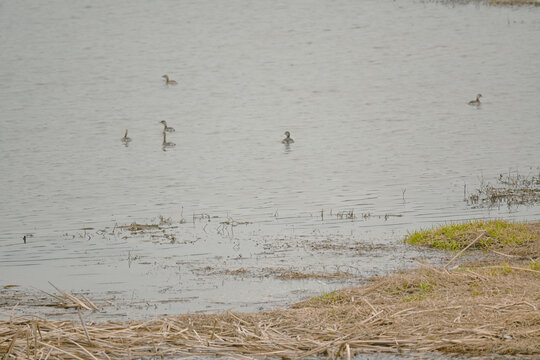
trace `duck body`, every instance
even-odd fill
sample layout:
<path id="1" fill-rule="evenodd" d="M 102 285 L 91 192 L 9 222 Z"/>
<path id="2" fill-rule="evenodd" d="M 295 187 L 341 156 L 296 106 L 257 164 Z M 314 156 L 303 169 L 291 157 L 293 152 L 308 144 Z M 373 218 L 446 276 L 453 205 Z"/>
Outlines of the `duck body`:
<path id="1" fill-rule="evenodd" d="M 173 127 L 169 127 L 167 126 L 167 122 L 164 120 L 163 119 L 160 123 L 164 125 L 164 132 L 175 132 L 175 129 Z"/>
<path id="2" fill-rule="evenodd" d="M 289 144 L 294 143 L 294 140 L 290 137 L 290 133 L 291 132 L 287 131 L 283 134 L 287 137 L 285 138 L 281 141 L 284 144 Z"/>
<path id="3" fill-rule="evenodd" d="M 132 141 L 132 139 L 126 135 L 128 135 L 128 131 L 126 128 L 124 136 L 121 138 L 121 142 L 126 144 L 127 143 Z"/>
<path id="4" fill-rule="evenodd" d="M 163 75 L 162 78 L 164 78 L 167 85 L 175 85 L 178 83 L 174 80 L 170 80 L 167 74 Z"/>
<path id="5" fill-rule="evenodd" d="M 480 97 L 482 97 L 482 95 L 481 94 L 477 94 L 476 99 L 474 100 L 469 101 L 469 103 L 467 104 L 474 106 L 478 106 L 482 103 L 480 101 Z"/>

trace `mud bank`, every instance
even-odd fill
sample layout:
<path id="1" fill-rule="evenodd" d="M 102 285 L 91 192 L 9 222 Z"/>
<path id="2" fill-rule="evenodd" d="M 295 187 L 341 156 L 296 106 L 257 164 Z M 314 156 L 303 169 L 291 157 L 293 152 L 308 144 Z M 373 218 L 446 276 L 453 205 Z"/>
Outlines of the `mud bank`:
<path id="1" fill-rule="evenodd" d="M 286 359 L 313 356 L 325 356 L 348 358 L 358 353 L 389 353 L 404 354 L 411 352 L 466 354 L 478 356 L 509 355 L 531 358 L 540 355 L 540 223 L 527 224 L 527 230 L 534 236 L 517 244 L 497 247 L 496 251 L 477 250 L 474 263 L 452 259 L 452 265 L 440 268 L 423 265 L 417 269 L 372 279 L 369 285 L 332 292 L 294 304 L 290 309 L 282 309 L 261 313 L 234 313 L 181 315 L 142 321 L 108 321 L 92 323 L 85 321 L 84 313 L 79 312 L 78 320 L 51 320 L 35 316 L 13 316 L 0 322 L 0 355 L 4 358 L 31 356 L 35 358 L 68 359 L 178 357 L 221 355 L 237 357 L 273 357 Z M 19 299 L 20 306 L 24 307 L 24 299 Z"/>

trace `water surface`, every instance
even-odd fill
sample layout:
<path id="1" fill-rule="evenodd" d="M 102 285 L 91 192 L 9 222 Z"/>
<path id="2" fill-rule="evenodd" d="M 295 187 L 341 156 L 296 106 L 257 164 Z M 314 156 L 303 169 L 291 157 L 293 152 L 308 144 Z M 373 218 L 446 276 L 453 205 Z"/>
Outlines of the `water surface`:
<path id="1" fill-rule="evenodd" d="M 538 174 L 540 146 L 540 69 L 540 9 L 527 7 L 450 6 L 412 1 L 210 1 L 57 1 L 0 1 L 0 189 L 0 285 L 13 284 L 49 289 L 48 280 L 64 289 L 114 297 L 118 303 L 139 303 L 142 314 L 185 311 L 252 310 L 281 306 L 298 299 L 349 284 L 357 284 L 368 276 L 414 265 L 416 256 L 436 260 L 436 253 L 421 253 L 400 244 L 407 231 L 450 221 L 483 218 L 502 218 L 521 221 L 539 219 L 540 207 L 478 209 L 464 202 L 464 185 L 469 193 L 484 179 L 493 180 L 501 173 Z M 345 271 L 355 276 L 345 280 L 278 280 L 273 274 L 283 268 L 309 273 Z M 171 220 L 160 233 L 134 234 L 117 226 L 133 223 L 158 223 L 160 216 Z M 166 138 L 177 145 L 163 150 L 161 119 L 177 129 Z M 297 142 L 287 147 L 279 142 L 287 129 Z M 479 108 L 466 105 L 480 92 L 484 103 Z M 119 141 L 126 128 L 133 141 L 126 147 Z M 167 74 L 179 84 L 166 87 L 161 75 Z M 168 304 L 152 300 L 181 299 Z M 226 272 L 244 269 L 243 276 Z M 337 215 L 352 212 L 354 219 Z"/>

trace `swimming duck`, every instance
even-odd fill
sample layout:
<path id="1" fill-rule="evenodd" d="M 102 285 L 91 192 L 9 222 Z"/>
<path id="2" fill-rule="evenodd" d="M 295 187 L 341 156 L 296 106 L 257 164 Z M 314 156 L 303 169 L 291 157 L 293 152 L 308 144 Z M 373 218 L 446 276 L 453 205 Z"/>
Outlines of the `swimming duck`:
<path id="1" fill-rule="evenodd" d="M 176 144 L 172 142 L 167 142 L 166 137 L 166 132 L 163 132 L 163 142 L 162 144 L 163 148 L 169 147 L 173 147 L 177 145 Z"/>
<path id="2" fill-rule="evenodd" d="M 289 144 L 294 143 L 294 140 L 290 137 L 290 133 L 291 132 L 287 131 L 283 134 L 287 137 L 281 141 L 283 142 L 281 143 L 285 144 Z"/>
<path id="3" fill-rule="evenodd" d="M 175 85 L 178 83 L 174 80 L 170 80 L 167 74 L 166 74 L 161 77 L 165 79 L 167 85 Z"/>
<path id="4" fill-rule="evenodd" d="M 126 128 L 125 132 L 124 137 L 121 138 L 121 142 L 125 143 L 126 145 L 129 142 L 133 141 L 132 140 L 131 138 L 126 135 L 128 135 L 128 131 Z"/>
<path id="5" fill-rule="evenodd" d="M 164 125 L 164 132 L 175 132 L 175 129 L 173 127 L 169 127 L 167 126 L 167 122 L 164 120 L 163 119 L 160 123 Z"/>
<path id="6" fill-rule="evenodd" d="M 477 94 L 476 99 L 477 100 L 472 100 L 468 103 L 469 105 L 478 106 L 482 103 L 480 101 L 480 97 L 482 97 L 482 95 L 481 94 Z"/>

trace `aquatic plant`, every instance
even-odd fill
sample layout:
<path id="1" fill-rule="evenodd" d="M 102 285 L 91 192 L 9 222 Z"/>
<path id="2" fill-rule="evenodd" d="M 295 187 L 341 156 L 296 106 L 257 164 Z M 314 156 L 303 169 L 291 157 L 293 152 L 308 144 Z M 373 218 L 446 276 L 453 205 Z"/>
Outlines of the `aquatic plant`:
<path id="1" fill-rule="evenodd" d="M 513 172 L 506 174 L 500 174 L 495 183 L 486 182 L 482 177 L 480 184 L 476 191 L 468 196 L 465 196 L 466 201 L 475 206 L 485 206 L 492 207 L 504 204 L 508 206 L 529 205 L 540 203 L 540 170 L 538 174 L 523 175 L 518 172 Z M 466 184 L 464 188 L 464 193 L 466 193 Z"/>
<path id="2" fill-rule="evenodd" d="M 336 217 L 339 219 L 354 219 L 357 217 L 352 209 L 348 211 L 341 211 L 336 214 Z"/>
<path id="3" fill-rule="evenodd" d="M 495 5 L 502 6 L 540 6 L 540 2 L 539 1 L 529 0 L 494 0 L 489 2 L 489 4 L 493 6 Z"/>
<path id="4" fill-rule="evenodd" d="M 488 6 L 540 6 L 540 1 L 536 0 L 423 0 L 428 3 L 435 2 L 453 6 L 456 4 L 460 4 L 465 5 L 473 3 L 482 4 Z"/>

